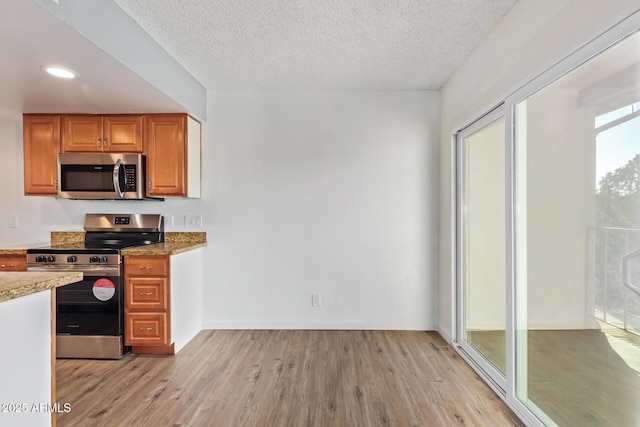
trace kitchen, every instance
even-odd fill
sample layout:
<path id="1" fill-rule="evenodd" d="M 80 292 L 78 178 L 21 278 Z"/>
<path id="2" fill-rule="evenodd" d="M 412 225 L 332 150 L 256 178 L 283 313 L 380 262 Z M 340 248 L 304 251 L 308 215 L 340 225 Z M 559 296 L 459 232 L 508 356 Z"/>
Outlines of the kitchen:
<path id="1" fill-rule="evenodd" d="M 354 93 L 229 92 L 222 85 L 205 88 L 169 58 L 155 55 L 148 39 L 130 36 L 122 25 L 104 28 L 91 16 L 80 17 L 97 32 L 92 43 L 44 8 L 57 8 L 53 0 L 9 5 L 27 15 L 30 25 L 26 33 L 24 16 L 3 13 L 2 51 L 27 60 L 35 69 L 20 68 L 5 79 L 10 67 L 0 70 L 9 105 L 2 104 L 0 132 L 6 166 L 0 170 L 0 178 L 6 183 L 0 215 L 1 246 L 48 241 L 50 231 L 81 231 L 85 212 L 118 213 L 122 211 L 165 215 L 167 231 L 206 231 L 208 244 L 204 250 L 206 283 L 203 298 L 203 329 L 382 329 L 437 330 L 449 341 L 452 335 L 450 214 L 450 131 L 487 103 L 487 98 L 465 100 L 468 93 L 502 93 L 572 49 L 635 10 L 631 2 L 617 2 L 613 9 L 598 5 L 583 12 L 578 0 L 538 11 L 526 1 L 517 3 L 509 22 L 524 23 L 523 15 L 533 15 L 531 37 L 538 42 L 556 37 L 547 50 L 537 49 L 525 67 L 505 64 L 514 75 L 495 73 L 490 65 L 501 59 L 490 55 L 462 67 L 444 89 Z M 202 195 L 200 199 L 170 199 L 163 202 L 62 200 L 51 197 L 23 196 L 22 113 L 84 113 L 91 114 L 160 113 L 188 111 L 202 123 Z M 15 94 L 46 81 L 40 66 L 57 61 L 75 70 L 86 83 L 51 82 L 35 97 Z M 551 25 L 545 37 L 535 31 L 549 23 L 565 22 L 571 22 L 576 35 L 564 39 L 561 28 Z M 135 48 L 117 61 L 109 52 L 121 36 Z M 515 57 L 530 41 L 510 32 Z M 83 69 L 68 61 L 76 51 L 84 56 Z M 290 74 L 303 76 L 310 70 L 294 62 Z M 153 72 L 154 57 L 168 74 Z M 257 12 L 243 25 L 261 21 Z M 312 295 L 320 295 L 319 307 L 312 306 Z M 568 19 L 577 10 L 582 12 L 581 19 Z M 201 217 L 199 227 L 186 218 Z M 146 65 L 136 61 L 145 50 Z M 254 37 L 248 42 L 263 46 Z"/>

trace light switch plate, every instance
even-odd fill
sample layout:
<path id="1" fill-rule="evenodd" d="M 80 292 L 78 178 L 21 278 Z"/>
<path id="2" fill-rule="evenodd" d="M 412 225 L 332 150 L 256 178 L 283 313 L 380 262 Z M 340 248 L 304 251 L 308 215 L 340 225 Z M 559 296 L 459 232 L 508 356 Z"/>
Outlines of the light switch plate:
<path id="1" fill-rule="evenodd" d="M 192 228 L 202 228 L 202 216 L 200 215 L 185 215 L 185 227 Z"/>

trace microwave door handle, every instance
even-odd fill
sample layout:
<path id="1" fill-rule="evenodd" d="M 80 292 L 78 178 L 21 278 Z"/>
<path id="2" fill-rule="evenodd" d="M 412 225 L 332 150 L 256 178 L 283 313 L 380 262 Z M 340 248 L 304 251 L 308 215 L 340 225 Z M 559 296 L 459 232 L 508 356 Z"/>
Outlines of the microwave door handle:
<path id="1" fill-rule="evenodd" d="M 119 197 L 119 198 L 123 198 L 124 194 L 123 190 L 120 186 L 119 180 L 120 174 L 120 170 L 122 166 L 122 159 L 117 159 L 117 160 L 114 167 L 113 174 L 113 182 L 114 188 Z"/>

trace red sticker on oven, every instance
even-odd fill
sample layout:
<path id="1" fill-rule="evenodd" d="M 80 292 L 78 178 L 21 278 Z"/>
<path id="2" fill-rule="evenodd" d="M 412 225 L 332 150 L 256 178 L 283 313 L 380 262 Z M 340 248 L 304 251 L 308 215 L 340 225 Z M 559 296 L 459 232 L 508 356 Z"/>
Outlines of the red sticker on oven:
<path id="1" fill-rule="evenodd" d="M 107 301 L 112 298 L 115 294 L 115 287 L 114 283 L 110 280 L 105 278 L 100 279 L 96 280 L 93 286 L 93 293 L 95 297 L 99 300 L 103 301 Z"/>

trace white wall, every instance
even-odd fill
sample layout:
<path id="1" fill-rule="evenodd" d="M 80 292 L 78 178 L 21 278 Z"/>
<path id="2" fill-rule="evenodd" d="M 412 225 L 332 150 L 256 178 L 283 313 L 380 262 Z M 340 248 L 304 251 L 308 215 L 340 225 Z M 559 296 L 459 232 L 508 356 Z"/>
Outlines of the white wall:
<path id="1" fill-rule="evenodd" d="M 51 230 L 81 230 L 85 212 L 125 212 L 158 213 L 174 216 L 175 226 L 166 231 L 188 230 L 207 231 L 208 245 L 204 251 L 204 318 L 206 327 L 317 328 L 360 328 L 435 329 L 437 322 L 437 284 L 439 92 L 289 94 L 209 93 L 209 121 L 202 126 L 202 198 L 198 200 L 167 200 L 163 202 L 83 201 L 23 196 L 22 134 L 21 115 L 5 118 L 0 122 L 0 137 L 6 166 L 0 169 L 0 179 L 4 183 L 0 208 L 0 246 L 47 241 Z M 183 214 L 203 214 L 203 229 L 185 229 Z M 321 294 L 321 307 L 311 308 L 311 294 Z M 9 228 L 9 218 L 18 215 L 19 228 Z"/>
<path id="2" fill-rule="evenodd" d="M 613 0 L 605 2 L 576 0 L 544 0 L 540 1 L 520 0 L 457 71 L 442 90 L 441 131 L 440 234 L 439 331 L 448 339 L 452 337 L 453 323 L 452 296 L 454 275 L 452 235 L 454 224 L 452 220 L 452 156 L 451 135 L 458 130 L 503 100 L 516 89 L 636 10 L 638 6 L 636 0 Z"/>
<path id="3" fill-rule="evenodd" d="M 426 91 L 390 93 L 270 93 L 262 94 L 222 93 L 210 95 L 209 115 L 213 130 L 214 158 L 204 169 L 213 168 L 213 225 L 210 229 L 205 284 L 205 326 L 217 328 L 434 329 L 437 319 L 437 225 L 439 93 Z M 312 307 L 312 294 L 321 294 L 321 307 Z M 202 188 L 212 184 L 210 174 Z"/>

